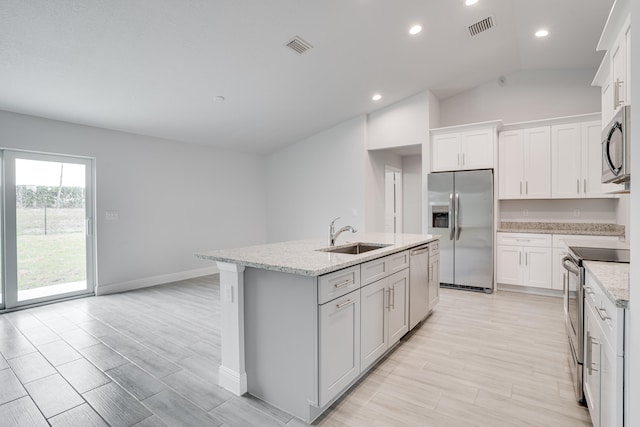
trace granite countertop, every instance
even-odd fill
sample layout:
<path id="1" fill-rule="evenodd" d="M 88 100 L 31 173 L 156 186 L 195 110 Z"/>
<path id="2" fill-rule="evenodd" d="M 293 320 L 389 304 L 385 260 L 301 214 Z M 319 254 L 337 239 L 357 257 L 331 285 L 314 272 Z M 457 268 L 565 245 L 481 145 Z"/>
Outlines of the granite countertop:
<path id="1" fill-rule="evenodd" d="M 603 262 L 591 261 L 584 261 L 583 264 L 603 290 L 606 296 L 620 308 L 628 308 L 629 300 L 629 274 L 630 264 L 626 263 Z"/>
<path id="2" fill-rule="evenodd" d="M 317 276 L 348 267 L 398 252 L 439 239 L 440 235 L 377 233 L 358 233 L 340 236 L 336 245 L 338 247 L 354 242 L 388 244 L 389 246 L 356 255 L 323 252 L 317 250 L 327 248 L 327 241 L 323 239 L 293 241 L 229 249 L 205 251 L 194 254 L 197 258 L 213 261 L 219 261 L 257 268 L 309 276 Z"/>
<path id="3" fill-rule="evenodd" d="M 508 222 L 502 221 L 497 231 L 502 232 L 532 233 L 547 234 L 589 235 L 610 236 L 625 236 L 625 226 L 614 224 L 592 223 L 571 223 L 549 222 Z"/>

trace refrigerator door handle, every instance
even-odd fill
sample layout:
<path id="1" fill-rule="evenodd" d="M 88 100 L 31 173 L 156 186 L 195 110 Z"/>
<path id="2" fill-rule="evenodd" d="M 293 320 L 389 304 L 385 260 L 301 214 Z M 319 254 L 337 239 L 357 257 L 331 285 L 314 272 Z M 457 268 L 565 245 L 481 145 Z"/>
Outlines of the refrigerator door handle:
<path id="1" fill-rule="evenodd" d="M 455 231 L 454 220 L 454 216 L 453 197 L 453 193 L 450 193 L 449 200 L 449 223 L 448 221 L 450 231 L 450 235 L 449 239 L 453 241 Z"/>
<path id="2" fill-rule="evenodd" d="M 460 214 L 459 210 L 460 208 L 460 200 L 459 193 L 456 193 L 455 208 L 455 222 L 456 220 L 455 226 L 457 233 L 456 240 L 459 240 L 461 230 L 459 222 Z"/>

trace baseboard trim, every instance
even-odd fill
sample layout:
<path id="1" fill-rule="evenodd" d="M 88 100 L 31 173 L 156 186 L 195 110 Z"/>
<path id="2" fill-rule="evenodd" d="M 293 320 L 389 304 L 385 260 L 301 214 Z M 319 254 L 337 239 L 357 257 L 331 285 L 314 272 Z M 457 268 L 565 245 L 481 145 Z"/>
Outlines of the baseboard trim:
<path id="1" fill-rule="evenodd" d="M 240 373 L 221 365 L 219 368 L 219 385 L 237 396 L 241 396 L 247 392 L 247 377 L 245 372 Z"/>
<path id="2" fill-rule="evenodd" d="M 529 287 L 516 285 L 498 284 L 496 288 L 500 291 L 505 291 L 523 293 L 544 296 L 559 297 L 563 297 L 563 292 L 560 290 L 551 289 L 543 288 Z"/>
<path id="3" fill-rule="evenodd" d="M 95 290 L 97 296 L 123 292 L 138 289 L 190 279 L 218 273 L 220 273 L 216 266 L 179 272 L 133 280 L 131 281 L 106 285 L 98 285 Z"/>

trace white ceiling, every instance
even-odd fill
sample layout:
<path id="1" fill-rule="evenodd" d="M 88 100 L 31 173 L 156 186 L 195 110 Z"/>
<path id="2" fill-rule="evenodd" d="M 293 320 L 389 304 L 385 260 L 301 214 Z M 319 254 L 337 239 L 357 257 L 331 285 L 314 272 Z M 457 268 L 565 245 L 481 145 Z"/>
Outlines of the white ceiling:
<path id="1" fill-rule="evenodd" d="M 258 153 L 268 153 L 352 117 L 376 110 L 427 88 L 442 99 L 487 81 L 523 69 L 596 68 L 603 56 L 594 49 L 614 0 L 482 0 L 468 8 L 462 0 L 116 0 L 0 0 L 0 109 L 146 135 Z M 490 15 L 494 15 L 496 27 L 471 39 L 465 27 Z M 314 47 L 300 56 L 283 45 L 297 34 Z M 552 33 L 545 39 L 534 38 L 533 32 L 544 25 Z M 409 36 L 408 27 L 417 22 L 425 28 L 418 36 Z M 380 102 L 370 100 L 374 91 L 384 94 Z M 218 94 L 226 97 L 224 102 L 213 101 Z"/>

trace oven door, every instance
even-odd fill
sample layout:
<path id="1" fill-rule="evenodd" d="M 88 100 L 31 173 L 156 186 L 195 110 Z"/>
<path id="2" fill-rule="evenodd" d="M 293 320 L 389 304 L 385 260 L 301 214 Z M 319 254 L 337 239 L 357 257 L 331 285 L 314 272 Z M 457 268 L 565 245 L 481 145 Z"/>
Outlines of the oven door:
<path id="1" fill-rule="evenodd" d="M 563 266 L 567 271 L 564 282 L 564 300 L 565 322 L 568 335 L 578 363 L 582 364 L 583 360 L 583 314 L 584 300 L 583 295 L 584 273 L 584 268 L 578 265 L 576 261 L 570 256 L 565 256 L 562 261 Z"/>

